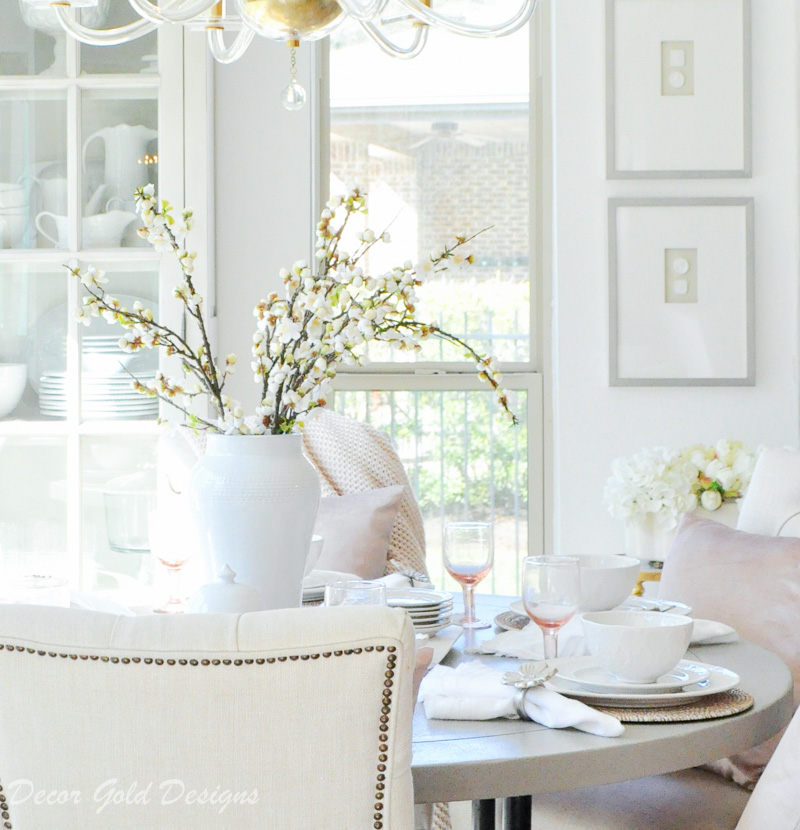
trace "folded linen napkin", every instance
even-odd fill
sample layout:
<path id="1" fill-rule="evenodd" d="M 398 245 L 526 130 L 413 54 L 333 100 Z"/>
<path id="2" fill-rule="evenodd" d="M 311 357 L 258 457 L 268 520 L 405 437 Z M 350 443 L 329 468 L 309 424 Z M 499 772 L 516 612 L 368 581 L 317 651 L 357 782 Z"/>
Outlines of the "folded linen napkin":
<path id="1" fill-rule="evenodd" d="M 482 642 L 478 648 L 480 653 L 518 658 L 528 660 L 543 660 L 543 635 L 541 629 L 531 622 L 522 629 L 506 631 L 489 640 Z M 586 646 L 580 617 L 574 617 L 563 626 L 558 635 L 558 656 L 582 656 L 589 653 Z"/>
<path id="2" fill-rule="evenodd" d="M 70 591 L 70 607 L 96 611 L 118 615 L 131 616 L 136 616 L 136 613 L 131 609 L 105 597 Z"/>
<path id="3" fill-rule="evenodd" d="M 543 636 L 541 630 L 534 623 L 530 623 L 522 629 L 506 631 L 489 640 L 484 641 L 478 648 L 479 653 L 490 654 L 529 660 L 543 660 Z M 695 619 L 694 624 L 691 645 L 717 644 L 738 641 L 738 635 L 734 629 L 727 625 L 716 621 Z M 576 616 L 561 629 L 558 638 L 558 656 L 583 656 L 589 653 L 585 643 L 580 616 Z"/>
<path id="4" fill-rule="evenodd" d="M 364 579 L 356 574 L 321 569 L 311 571 L 303 580 L 303 588 L 307 589 L 311 588 L 322 587 L 330 582 L 342 580 L 360 580 Z M 412 581 L 409 576 L 401 573 L 392 573 L 371 581 L 383 583 L 387 589 L 412 587 Z M 413 587 L 427 587 L 416 581 Z"/>
<path id="5" fill-rule="evenodd" d="M 517 715 L 514 699 L 518 690 L 501 682 L 504 672 L 490 667 L 478 661 L 460 664 L 455 669 L 439 665 L 430 670 L 420 685 L 419 698 L 423 703 L 426 716 L 430 719 L 483 720 Z M 540 686 L 527 690 L 524 701 L 524 710 L 531 720 L 550 728 L 562 728 L 571 727 L 603 737 L 618 737 L 625 729 L 618 719 L 595 710 L 576 700 L 569 699 L 551 690 Z"/>
<path id="6" fill-rule="evenodd" d="M 706 645 L 736 642 L 739 638 L 738 633 L 730 626 L 724 623 L 712 620 L 698 619 L 694 619 L 693 628 L 690 645 Z"/>
<path id="7" fill-rule="evenodd" d="M 312 570 L 303 580 L 303 589 L 323 587 L 330 582 L 342 580 L 358 580 L 362 579 L 358 575 L 349 573 L 326 570 Z"/>

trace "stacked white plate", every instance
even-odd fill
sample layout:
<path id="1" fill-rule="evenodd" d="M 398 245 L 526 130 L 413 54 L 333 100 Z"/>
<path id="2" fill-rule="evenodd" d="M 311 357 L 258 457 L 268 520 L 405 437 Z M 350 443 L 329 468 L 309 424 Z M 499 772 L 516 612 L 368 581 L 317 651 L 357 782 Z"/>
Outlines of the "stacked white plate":
<path id="1" fill-rule="evenodd" d="M 153 418 L 158 416 L 158 399 L 146 397 L 133 388 L 133 379 L 126 373 L 105 375 L 96 373 L 84 372 L 82 379 L 82 403 L 81 410 L 84 417 L 98 419 Z M 40 410 L 43 415 L 54 417 L 62 417 L 66 416 L 67 398 L 67 389 L 65 373 L 60 372 L 47 372 L 40 377 Z M 135 377 L 144 384 L 155 379 L 155 372 L 145 374 L 136 372 Z"/>
<path id="2" fill-rule="evenodd" d="M 85 419 L 150 419 L 158 416 L 158 400 L 134 391 L 133 380 L 137 379 L 144 384 L 154 379 L 158 366 L 158 349 L 148 349 L 126 354 L 117 344 L 124 332 L 119 326 L 107 324 L 102 318 L 92 318 L 89 326 L 82 330 L 81 346 L 82 392 L 81 411 Z M 38 394 L 41 415 L 65 418 L 67 409 L 66 353 L 67 345 L 67 325 L 73 325 L 68 307 L 64 304 L 48 312 L 32 327 L 28 341 L 28 366 L 31 385 Z M 154 302 L 128 295 L 117 295 L 122 306 L 131 308 L 138 299 L 158 314 L 158 306 Z"/>
<path id="3" fill-rule="evenodd" d="M 427 589 L 407 588 L 409 589 L 387 589 L 387 604 L 391 607 L 400 607 L 405 609 L 411 617 L 416 631 L 422 633 L 432 634 L 450 625 L 452 621 L 453 598 L 451 594 Z"/>
<path id="4" fill-rule="evenodd" d="M 659 708 L 676 706 L 731 689 L 739 683 L 740 679 L 736 673 L 723 667 L 690 660 L 681 660 L 674 669 L 650 684 L 636 684 L 622 682 L 598 665 L 592 656 L 559 658 L 554 662 L 559 672 L 544 685 L 548 688 L 590 704 L 627 708 Z"/>

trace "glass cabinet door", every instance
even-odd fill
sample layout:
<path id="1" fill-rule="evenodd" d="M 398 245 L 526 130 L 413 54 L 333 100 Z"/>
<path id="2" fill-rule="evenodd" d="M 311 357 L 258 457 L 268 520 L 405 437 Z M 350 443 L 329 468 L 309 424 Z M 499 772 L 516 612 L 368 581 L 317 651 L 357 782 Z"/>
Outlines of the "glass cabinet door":
<path id="1" fill-rule="evenodd" d="M 154 466 L 159 400 L 137 393 L 132 382 L 152 383 L 160 361 L 156 350 L 127 354 L 118 346 L 124 330 L 97 318 L 84 328 L 74 318 L 85 291 L 66 267 L 76 262 L 94 265 L 106 271 L 108 292 L 130 308 L 137 299 L 158 313 L 161 265 L 159 255 L 139 237 L 133 190 L 150 182 L 159 184 L 159 145 L 166 143 L 175 164 L 183 164 L 183 95 L 184 34 L 164 30 L 127 45 L 103 48 L 83 46 L 60 32 L 51 8 L 34 8 L 24 0 L 8 0 L 0 32 L 0 566 L 9 574 L 37 573 L 67 580 L 70 589 L 96 591 L 131 604 L 141 604 L 155 572 L 149 561 L 147 520 L 154 490 Z M 126 4 L 102 0 L 86 25 L 107 27 L 128 22 L 133 14 Z M 158 74 L 162 59 L 171 67 L 168 79 Z M 169 181 L 183 181 L 183 171 L 171 170 Z M 168 196 L 175 202 L 184 196 L 173 190 Z"/>

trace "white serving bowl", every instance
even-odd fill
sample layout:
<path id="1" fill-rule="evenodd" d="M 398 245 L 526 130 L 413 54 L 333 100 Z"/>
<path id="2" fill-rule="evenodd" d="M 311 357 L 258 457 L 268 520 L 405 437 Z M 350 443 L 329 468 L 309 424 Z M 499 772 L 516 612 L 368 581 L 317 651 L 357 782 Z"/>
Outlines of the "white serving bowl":
<path id="1" fill-rule="evenodd" d="M 693 620 L 689 617 L 657 612 L 627 611 L 602 611 L 583 614 L 582 620 L 587 646 L 590 653 L 602 667 L 609 671 L 621 681 L 633 683 L 651 683 L 675 667 L 683 657 L 690 642 Z"/>
<path id="2" fill-rule="evenodd" d="M 18 405 L 25 389 L 27 377 L 27 364 L 13 363 L 0 364 L 0 417 L 4 417 L 10 414 Z"/>
<path id="3" fill-rule="evenodd" d="M 637 581 L 641 562 L 636 558 L 623 555 L 592 555 L 588 556 L 579 556 L 581 583 L 581 611 L 599 611 L 612 609 L 624 602 L 631 594 Z"/>

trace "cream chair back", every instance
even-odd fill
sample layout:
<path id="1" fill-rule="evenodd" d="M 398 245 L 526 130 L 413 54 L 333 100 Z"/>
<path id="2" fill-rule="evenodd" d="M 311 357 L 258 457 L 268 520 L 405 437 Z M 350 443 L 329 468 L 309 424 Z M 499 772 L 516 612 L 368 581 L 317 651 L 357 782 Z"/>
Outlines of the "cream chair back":
<path id="1" fill-rule="evenodd" d="M 269 611 L 250 614 L 124 617 L 73 609 L 0 605 L 0 810 L 8 830 L 113 830 L 227 828 L 238 830 L 372 830 L 413 828 L 411 749 L 413 630 L 406 612 L 382 607 L 350 607 Z"/>
<path id="2" fill-rule="evenodd" d="M 797 784 L 800 780 L 800 709 L 795 714 L 757 784 L 737 825 L 735 830 L 796 830 L 800 825 L 800 788 Z"/>
<path id="3" fill-rule="evenodd" d="M 783 448 L 765 448 L 759 454 L 748 490 L 741 504 L 737 528 L 746 532 L 769 536 L 781 536 L 800 537 L 800 451 Z"/>

